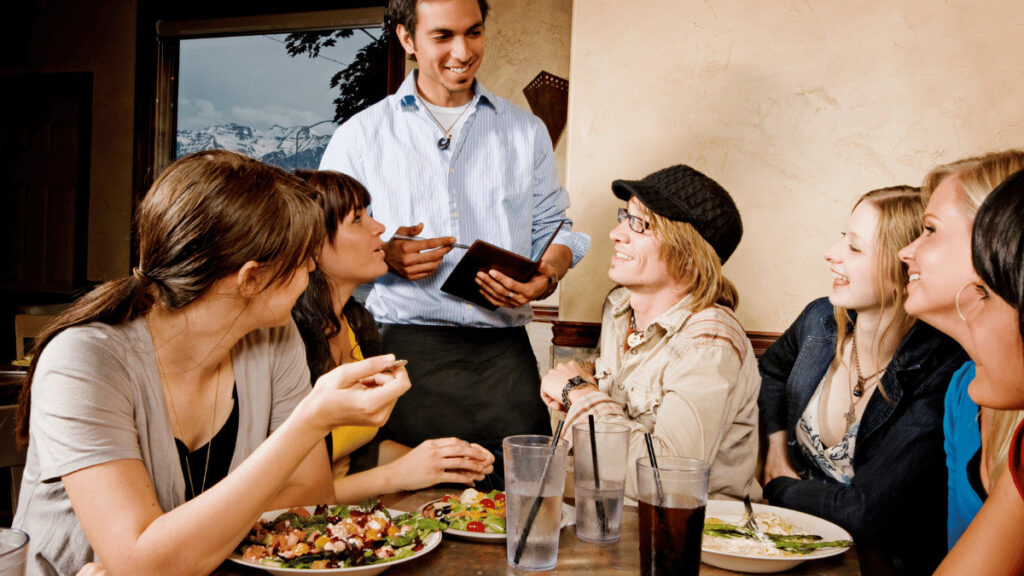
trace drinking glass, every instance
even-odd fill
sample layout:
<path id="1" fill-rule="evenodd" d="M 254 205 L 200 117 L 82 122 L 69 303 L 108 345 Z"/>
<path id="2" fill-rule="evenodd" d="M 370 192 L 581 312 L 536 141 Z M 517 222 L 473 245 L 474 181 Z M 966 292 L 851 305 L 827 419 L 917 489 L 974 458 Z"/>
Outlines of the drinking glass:
<path id="1" fill-rule="evenodd" d="M 595 542 L 614 542 L 619 540 L 621 533 L 621 519 L 627 463 L 626 457 L 629 439 L 629 428 L 621 424 L 598 422 L 594 424 L 593 443 L 589 422 L 581 422 L 573 426 L 575 504 L 576 514 L 576 534 L 580 540 Z"/>
<path id="2" fill-rule="evenodd" d="M 709 482 L 709 464 L 696 459 L 664 456 L 657 458 L 658 468 L 651 467 L 649 457 L 637 460 L 637 480 L 641 575 L 646 576 L 689 575 L 698 576 L 700 569 L 701 545 Z"/>
<path id="3" fill-rule="evenodd" d="M 507 437 L 503 440 L 506 497 L 507 547 L 508 564 L 517 569 L 531 571 L 550 570 L 556 566 L 568 444 L 567 440 L 559 440 L 553 448 L 550 436 L 523 435 Z"/>
<path id="4" fill-rule="evenodd" d="M 28 551 L 29 535 L 21 530 L 10 528 L 0 528 L 0 576 L 23 576 L 25 572 L 25 567 Z"/>

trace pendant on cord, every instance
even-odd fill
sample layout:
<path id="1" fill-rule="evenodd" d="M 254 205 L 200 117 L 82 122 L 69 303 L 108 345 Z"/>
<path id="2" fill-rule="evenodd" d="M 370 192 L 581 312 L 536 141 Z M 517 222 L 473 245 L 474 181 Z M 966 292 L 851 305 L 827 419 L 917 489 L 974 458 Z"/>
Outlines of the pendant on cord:
<path id="1" fill-rule="evenodd" d="M 446 150 L 449 148 L 451 140 L 450 136 L 446 134 L 446 135 L 437 141 L 437 145 L 440 150 Z"/>

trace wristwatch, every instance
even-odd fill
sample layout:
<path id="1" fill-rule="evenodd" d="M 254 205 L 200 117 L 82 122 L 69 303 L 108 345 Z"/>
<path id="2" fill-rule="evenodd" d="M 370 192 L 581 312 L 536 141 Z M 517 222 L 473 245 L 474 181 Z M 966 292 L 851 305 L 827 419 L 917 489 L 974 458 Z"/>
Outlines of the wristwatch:
<path id="1" fill-rule="evenodd" d="M 569 394 L 572 390 L 590 383 L 583 377 L 578 375 L 570 378 L 562 391 L 561 397 L 561 401 L 567 412 L 570 408 L 571 402 L 569 398 Z"/>

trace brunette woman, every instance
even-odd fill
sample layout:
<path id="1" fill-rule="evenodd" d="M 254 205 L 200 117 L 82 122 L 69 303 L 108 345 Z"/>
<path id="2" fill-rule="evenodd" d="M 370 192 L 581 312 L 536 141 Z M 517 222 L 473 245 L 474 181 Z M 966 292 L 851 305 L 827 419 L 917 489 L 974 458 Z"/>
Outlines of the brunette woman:
<path id="1" fill-rule="evenodd" d="M 389 355 L 343 366 L 322 376 L 311 392 L 300 336 L 289 316 L 324 237 L 321 214 L 304 182 L 287 173 L 230 151 L 209 151 L 189 155 L 175 162 L 157 179 L 138 209 L 139 265 L 131 276 L 104 284 L 75 303 L 41 338 L 20 399 L 20 433 L 28 436 L 27 462 L 14 525 L 31 534 L 29 574 L 72 574 L 96 560 L 111 574 L 207 574 L 226 558 L 264 510 L 333 501 L 329 464 L 322 445 L 324 435 L 338 425 L 380 425 L 409 384 L 403 369 L 385 372 L 395 361 Z"/>
<path id="2" fill-rule="evenodd" d="M 966 159 L 937 167 L 926 176 L 922 188 L 928 202 L 923 218 L 924 230 L 916 240 L 899 253 L 908 265 L 911 279 L 905 306 L 907 312 L 947 334 L 959 342 L 973 359 L 976 353 L 956 306 L 957 296 L 968 290 L 975 276 L 971 262 L 971 227 L 978 208 L 993 188 L 1013 173 L 1024 168 L 1024 151 L 1010 150 Z M 997 479 L 1005 468 L 1011 435 L 1016 424 L 1024 416 L 1024 412 L 997 410 L 978 406 L 968 394 L 968 388 L 975 376 L 975 365 L 973 361 L 964 364 L 953 376 L 945 396 L 944 435 L 948 480 L 947 547 L 951 548 L 977 513 Z"/>
<path id="3" fill-rule="evenodd" d="M 972 344 L 972 356 L 976 363 L 976 375 L 969 387 L 970 397 L 980 406 L 1003 410 L 1024 408 L 1024 172 L 1017 172 L 993 191 L 979 208 L 973 227 L 972 260 L 977 275 L 957 298 L 958 307 Z M 1024 573 L 1024 449 L 1022 445 L 1024 421 L 1014 425 L 1007 466 L 1009 474 L 1003 474 L 995 482 L 982 508 L 939 568 L 937 574 L 963 575 L 968 574 L 1000 575 Z"/>
<path id="4" fill-rule="evenodd" d="M 942 526 L 944 481 L 941 428 L 942 402 L 947 381 L 966 358 L 957 344 L 928 326 L 916 322 L 902 309 L 909 277 L 896 252 L 919 233 L 924 203 L 917 189 L 901 186 L 871 191 L 860 198 L 846 223 L 842 238 L 824 253 L 834 280 L 829 297 L 812 302 L 760 360 L 762 383 L 759 404 L 770 442 L 765 467 L 765 496 L 771 504 L 804 511 L 837 523 L 852 533 L 864 564 L 904 573 L 924 573 L 935 568 L 944 553 Z M 907 521 L 913 522 L 914 530 L 904 529 Z"/>
<path id="5" fill-rule="evenodd" d="M 313 379 L 337 366 L 380 353 L 380 335 L 371 314 L 351 295 L 359 285 L 372 281 L 387 272 L 381 236 L 385 228 L 368 214 L 370 195 L 361 184 L 347 175 L 330 171 L 296 171 L 316 191 L 315 197 L 323 210 L 326 238 L 319 252 L 316 269 L 309 276 L 309 284 L 291 312 L 305 344 L 307 360 Z M 343 426 L 333 430 L 329 436 L 336 500 L 340 502 L 356 502 L 371 496 L 403 490 L 413 490 L 441 483 L 471 483 L 482 479 L 493 470 L 493 455 L 479 445 L 452 438 L 426 440 L 413 450 L 389 440 L 375 443 L 376 427 Z M 371 457 L 370 469 L 349 475 L 351 454 L 372 441 L 372 446 L 365 450 Z"/>

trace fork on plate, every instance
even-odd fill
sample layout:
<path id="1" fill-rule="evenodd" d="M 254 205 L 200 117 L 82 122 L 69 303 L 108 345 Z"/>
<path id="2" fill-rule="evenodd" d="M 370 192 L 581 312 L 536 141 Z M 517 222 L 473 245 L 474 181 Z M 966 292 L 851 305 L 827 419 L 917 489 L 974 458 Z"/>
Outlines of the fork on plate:
<path id="1" fill-rule="evenodd" d="M 742 524 L 742 528 L 752 533 L 756 539 L 762 542 L 770 542 L 770 540 L 765 534 L 757 522 L 749 495 L 744 497 L 745 519 Z"/>

